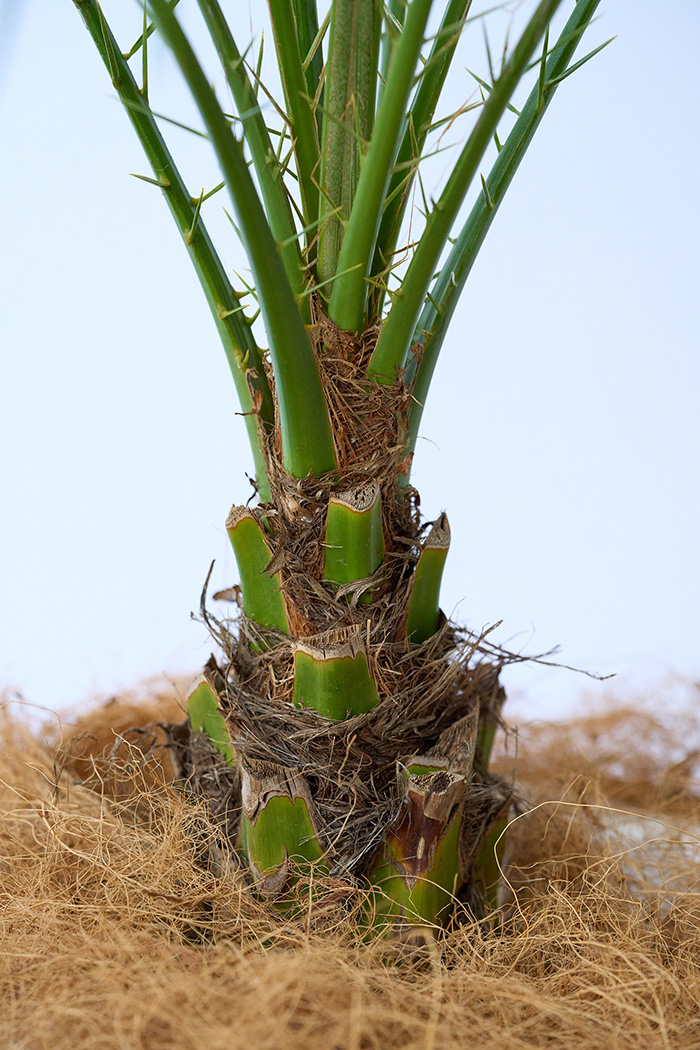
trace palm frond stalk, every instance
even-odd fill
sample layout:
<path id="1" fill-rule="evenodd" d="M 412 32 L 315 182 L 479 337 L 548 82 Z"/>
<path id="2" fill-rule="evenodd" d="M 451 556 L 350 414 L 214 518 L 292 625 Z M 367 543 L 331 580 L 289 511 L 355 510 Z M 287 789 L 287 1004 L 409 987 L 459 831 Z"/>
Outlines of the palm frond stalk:
<path id="1" fill-rule="evenodd" d="M 440 113 L 441 99 L 457 44 L 479 21 L 467 0 L 332 0 L 325 18 L 314 0 L 268 0 L 281 90 L 261 83 L 261 63 L 216 0 L 196 0 L 222 70 L 205 72 L 179 19 L 177 0 L 145 0 L 152 23 L 124 56 L 96 0 L 74 0 L 103 59 L 193 261 L 231 365 L 255 458 L 259 503 L 233 509 L 226 525 L 240 571 L 239 612 L 227 621 L 202 612 L 222 652 L 191 689 L 189 724 L 171 730 L 191 787 L 208 795 L 231 853 L 249 873 L 251 888 L 276 907 L 286 907 L 298 878 L 310 872 L 354 876 L 368 887 L 367 924 L 392 932 L 414 924 L 446 925 L 460 900 L 477 916 L 495 907 L 498 865 L 511 790 L 488 766 L 504 698 L 498 675 L 506 655 L 450 623 L 440 611 L 439 593 L 451 536 L 446 516 L 422 524 L 409 474 L 418 425 L 433 370 L 456 302 L 506 190 L 557 88 L 584 60 L 571 64 L 599 0 L 577 0 L 553 47 L 551 22 L 563 0 L 539 0 L 499 71 L 490 75 L 458 113 Z M 181 69 L 219 164 L 234 223 L 249 258 L 267 351 L 259 349 L 254 330 L 204 224 L 210 196 L 191 197 L 168 149 L 147 92 L 148 45 L 163 40 Z M 411 215 L 410 198 L 421 181 L 420 163 L 436 148 L 436 131 L 457 120 L 473 121 L 438 200 L 425 199 L 423 220 Z M 519 115 L 512 101 L 528 76 L 532 90 Z M 473 185 L 478 195 L 461 231 L 459 213 Z M 498 152 L 490 172 L 480 169 L 493 142 Z M 142 87 L 129 63 L 141 62 Z M 235 114 L 220 100 L 229 91 Z"/>

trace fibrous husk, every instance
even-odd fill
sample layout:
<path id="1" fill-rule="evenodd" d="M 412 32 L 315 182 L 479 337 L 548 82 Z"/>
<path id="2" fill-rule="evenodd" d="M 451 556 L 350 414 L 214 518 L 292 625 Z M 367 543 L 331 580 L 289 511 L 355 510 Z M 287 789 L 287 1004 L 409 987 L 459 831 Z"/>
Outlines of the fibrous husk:
<path id="1" fill-rule="evenodd" d="M 365 895 L 352 881 L 325 878 L 299 888 L 307 903 L 295 918 L 283 918 L 254 899 L 239 873 L 213 874 L 193 847 L 193 826 L 209 819 L 203 806 L 167 787 L 159 787 L 160 822 L 157 829 L 132 820 L 136 802 L 114 802 L 85 788 L 54 747 L 0 713 L 0 853 L 1 867 L 0 1046 L 49 1050 L 155 1050 L 281 1047 L 293 1050 L 430 1047 L 501 1050 L 505 1039 L 517 1050 L 694 1050 L 700 1042 L 700 863 L 696 841 L 700 812 L 697 760 L 697 692 L 673 728 L 638 709 L 587 716 L 572 724 L 531 728 L 520 735 L 518 796 L 530 799 L 508 830 L 511 854 L 506 873 L 513 897 L 495 936 L 489 923 L 455 925 L 438 939 L 426 928 L 411 946 L 374 940 L 359 921 Z M 85 715 L 80 731 L 98 747 L 98 738 L 120 704 Z M 634 838 L 610 817 L 636 809 L 640 834 Z M 128 711 L 131 723 L 147 729 L 154 711 Z M 499 754 L 499 766 L 509 777 L 512 758 Z M 669 711 L 668 697 L 660 693 L 655 707 Z M 660 812 L 644 809 L 656 798 Z"/>

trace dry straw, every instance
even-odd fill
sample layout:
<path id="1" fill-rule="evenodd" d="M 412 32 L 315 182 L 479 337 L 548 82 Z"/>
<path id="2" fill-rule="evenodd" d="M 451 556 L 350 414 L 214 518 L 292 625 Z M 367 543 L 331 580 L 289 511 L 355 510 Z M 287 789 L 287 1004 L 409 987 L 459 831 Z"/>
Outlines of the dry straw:
<path id="1" fill-rule="evenodd" d="M 438 937 L 427 929 L 410 945 L 368 939 L 358 920 L 363 895 L 347 879 L 300 886 L 297 917 L 284 919 L 255 900 L 237 873 L 211 863 L 217 832 L 204 808 L 172 788 L 168 756 L 157 738 L 146 762 L 140 746 L 151 739 L 153 710 L 177 717 L 177 700 L 138 707 L 120 700 L 83 718 L 79 725 L 49 746 L 4 712 L 1 769 L 2 960 L 0 964 L 0 1046 L 38 1050 L 178 1050 L 187 1048 L 329 1050 L 492 1048 L 567 1050 L 689 1050 L 700 1045 L 700 861 L 697 835 L 700 813 L 692 716 L 684 712 L 685 733 L 676 735 L 647 714 L 620 712 L 519 734 L 519 814 L 509 831 L 506 906 L 499 929 L 467 922 Z M 499 769 L 508 776 L 512 761 L 502 752 Z M 656 820 L 633 816 L 652 807 Z M 142 732 L 124 732 L 137 721 Z"/>

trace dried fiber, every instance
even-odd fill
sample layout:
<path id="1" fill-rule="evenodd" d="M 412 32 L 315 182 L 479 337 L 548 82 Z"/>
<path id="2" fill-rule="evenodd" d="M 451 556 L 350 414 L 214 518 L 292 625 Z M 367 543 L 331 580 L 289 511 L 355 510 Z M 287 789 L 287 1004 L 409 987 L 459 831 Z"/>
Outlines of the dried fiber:
<path id="1" fill-rule="evenodd" d="M 699 792 L 692 756 L 698 716 L 690 708 L 680 719 L 681 733 L 666 730 L 659 748 L 641 746 L 636 766 L 633 742 L 644 729 L 653 734 L 654 718 L 612 713 L 564 727 L 524 730 L 519 739 L 521 813 L 508 830 L 510 903 L 497 934 L 485 924 L 458 925 L 440 938 L 426 929 L 413 946 L 368 939 L 358 920 L 363 895 L 350 881 L 333 880 L 299 890 L 307 900 L 297 919 L 283 919 L 257 902 L 234 871 L 215 875 L 203 863 L 197 846 L 208 818 L 203 808 L 144 775 L 132 798 L 96 794 L 80 784 L 64 743 L 61 754 L 4 716 L 0 787 L 3 928 L 0 968 L 0 1045 L 46 1050 L 152 1050 L 286 1048 L 290 1050 L 393 1050 L 424 1047 L 535 1050 L 693 1050 L 700 1042 Z M 661 792 L 661 815 L 638 817 L 634 836 L 613 819 L 615 810 L 643 806 Z M 613 756 L 628 727 L 624 768 Z M 84 743 L 91 734 L 89 714 L 80 723 Z M 512 760 L 503 752 L 497 762 L 507 775 Z M 93 716 L 102 728 L 108 723 L 103 709 Z M 148 822 L 133 815 L 147 810 L 156 815 Z M 685 758 L 687 774 L 673 772 Z M 118 702 L 110 712 L 120 725 Z M 84 745 L 80 762 L 92 760 Z"/>

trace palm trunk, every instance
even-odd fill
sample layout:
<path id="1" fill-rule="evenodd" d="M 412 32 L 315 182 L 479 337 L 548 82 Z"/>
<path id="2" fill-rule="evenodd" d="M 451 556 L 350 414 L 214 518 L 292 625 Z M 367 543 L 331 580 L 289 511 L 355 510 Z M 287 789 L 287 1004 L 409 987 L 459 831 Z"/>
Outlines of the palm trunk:
<path id="1" fill-rule="evenodd" d="M 401 380 L 392 386 L 367 385 L 364 371 L 376 344 L 377 329 L 360 339 L 343 332 L 321 315 L 316 301 L 315 352 L 333 426 L 338 469 L 321 477 L 293 478 L 281 464 L 279 432 L 269 433 L 265 446 L 272 499 L 251 511 L 235 507 L 228 522 L 250 522 L 265 552 L 263 566 L 250 547 L 231 536 L 241 573 L 240 606 L 231 620 L 206 619 L 223 653 L 218 695 L 236 758 L 239 778 L 216 805 L 241 816 L 234 832 L 228 827 L 229 847 L 242 853 L 258 889 L 272 903 L 291 899 L 296 878 L 310 869 L 370 880 L 373 920 L 381 926 L 446 923 L 456 899 L 468 901 L 473 914 L 482 915 L 491 897 L 479 848 L 511 797 L 507 784 L 490 774 L 477 749 L 485 731 L 497 724 L 504 695 L 498 683 L 498 665 L 483 655 L 480 640 L 457 630 L 437 609 L 437 591 L 450 535 L 445 514 L 431 529 L 420 521 L 417 491 L 406 485 L 405 432 L 409 392 Z M 268 616 L 276 599 L 283 614 Z"/>

